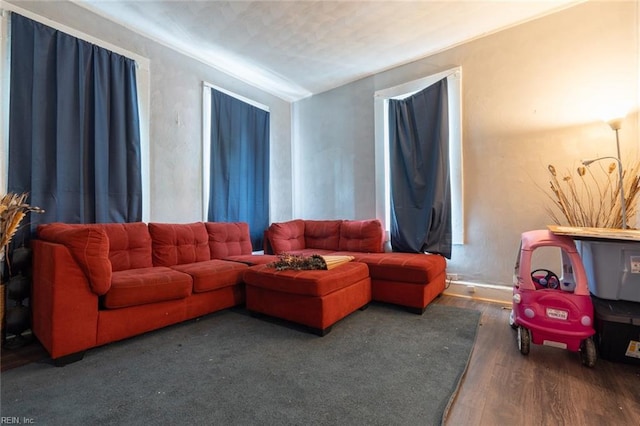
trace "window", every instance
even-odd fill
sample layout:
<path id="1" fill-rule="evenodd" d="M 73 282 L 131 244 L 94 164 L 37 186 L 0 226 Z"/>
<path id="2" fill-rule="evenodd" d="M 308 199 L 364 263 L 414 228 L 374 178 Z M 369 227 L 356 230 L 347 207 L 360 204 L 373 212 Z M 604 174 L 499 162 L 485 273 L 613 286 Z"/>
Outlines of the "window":
<path id="1" fill-rule="evenodd" d="M 462 150 L 461 90 L 462 74 L 461 66 L 417 80 L 375 92 L 375 116 L 376 200 L 376 217 L 383 218 L 388 240 L 390 221 L 390 203 L 388 117 L 388 99 L 403 99 L 421 90 L 442 79 L 447 77 L 448 89 L 449 113 L 449 132 L 450 136 L 449 147 L 451 177 L 451 190 L 452 232 L 453 244 L 464 244 L 463 197 Z"/>

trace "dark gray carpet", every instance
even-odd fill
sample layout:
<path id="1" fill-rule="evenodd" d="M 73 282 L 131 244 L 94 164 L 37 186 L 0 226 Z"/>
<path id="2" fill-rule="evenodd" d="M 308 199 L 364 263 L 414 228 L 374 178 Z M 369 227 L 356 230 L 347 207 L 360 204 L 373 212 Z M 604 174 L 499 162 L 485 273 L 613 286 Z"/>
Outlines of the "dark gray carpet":
<path id="1" fill-rule="evenodd" d="M 465 370 L 476 336 L 480 314 L 476 311 L 431 304 L 422 317 L 387 305 L 372 304 L 367 310 L 356 312 L 336 324 L 327 336 L 319 337 L 283 323 L 251 317 L 242 309 L 228 310 L 89 351 L 81 361 L 57 369 L 48 362 L 36 363 L 1 373 L 1 415 L 30 419 L 38 425 L 140 424 L 253 425 L 423 425 L 440 424 Z"/>

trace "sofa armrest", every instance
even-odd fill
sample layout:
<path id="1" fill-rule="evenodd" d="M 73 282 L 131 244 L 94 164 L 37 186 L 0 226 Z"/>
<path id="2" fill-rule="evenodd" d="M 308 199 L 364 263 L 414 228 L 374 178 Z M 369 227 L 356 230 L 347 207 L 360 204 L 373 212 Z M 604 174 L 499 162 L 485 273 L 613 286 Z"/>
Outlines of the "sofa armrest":
<path id="1" fill-rule="evenodd" d="M 31 301 L 32 311 L 32 330 L 53 359 L 83 351 L 96 345 L 99 300 L 97 295 L 92 290 L 85 274 L 65 245 L 33 239 L 33 280 Z"/>
<path id="2" fill-rule="evenodd" d="M 104 230 L 96 225 L 52 223 L 38 226 L 38 238 L 53 243 L 62 244 L 67 247 L 70 253 L 87 277 L 92 291 L 99 295 L 103 295 L 107 293 L 111 285 L 112 267 L 109 257 L 109 240 Z"/>

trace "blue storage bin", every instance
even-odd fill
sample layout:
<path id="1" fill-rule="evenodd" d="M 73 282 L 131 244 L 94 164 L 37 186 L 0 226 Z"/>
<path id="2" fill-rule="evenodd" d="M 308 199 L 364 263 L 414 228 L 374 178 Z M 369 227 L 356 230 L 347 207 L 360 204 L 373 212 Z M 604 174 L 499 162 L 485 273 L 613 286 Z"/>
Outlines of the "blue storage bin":
<path id="1" fill-rule="evenodd" d="M 640 302 L 640 241 L 611 241 L 589 240 L 576 240 L 576 245 L 583 262 L 590 292 L 596 297 L 604 299 Z"/>

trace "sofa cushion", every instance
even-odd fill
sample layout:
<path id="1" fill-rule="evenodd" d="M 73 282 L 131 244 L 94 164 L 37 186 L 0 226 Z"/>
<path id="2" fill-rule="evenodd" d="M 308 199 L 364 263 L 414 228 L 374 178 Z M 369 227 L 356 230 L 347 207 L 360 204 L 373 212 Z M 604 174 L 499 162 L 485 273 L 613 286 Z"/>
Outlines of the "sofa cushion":
<path id="1" fill-rule="evenodd" d="M 305 229 L 305 221 L 298 219 L 280 223 L 272 223 L 269 227 L 269 238 L 274 254 L 279 254 L 289 252 L 293 250 L 300 250 L 305 248 L 305 239 L 304 235 Z"/>
<path id="2" fill-rule="evenodd" d="M 384 252 L 383 246 L 384 242 L 384 231 L 381 222 L 375 218 L 371 220 L 346 220 L 341 222 L 340 229 L 340 235 L 339 250 L 344 251 L 376 253 Z"/>
<path id="3" fill-rule="evenodd" d="M 252 252 L 252 246 L 248 224 L 243 222 L 230 223 L 218 222 L 206 222 L 205 224 L 208 235 L 208 240 L 211 259 L 221 259 L 229 256 L 238 255 L 250 255 Z"/>
<path id="4" fill-rule="evenodd" d="M 197 222 L 196 223 L 184 224 L 149 223 L 149 230 L 152 240 L 152 258 L 154 266 L 171 266 L 210 260 L 210 255 L 207 230 L 203 222 Z"/>
<path id="5" fill-rule="evenodd" d="M 357 262 L 367 263 L 371 277 L 376 280 L 399 281 L 410 283 L 425 284 L 433 280 L 445 271 L 446 267 L 446 261 L 444 257 L 434 254 L 406 253 L 383 253 L 361 254 L 351 252 Z"/>
<path id="6" fill-rule="evenodd" d="M 100 225 L 105 231 L 109 238 L 109 256 L 112 266 L 113 271 L 152 267 L 152 246 L 151 237 L 147 225 L 142 222 L 135 222 L 133 223 L 113 223 Z"/>
<path id="7" fill-rule="evenodd" d="M 242 277 L 244 272 L 248 267 L 246 264 L 235 262 L 213 259 L 214 260 L 172 266 L 172 269 L 188 274 L 193 278 L 193 293 L 199 293 L 236 285 L 242 283 Z"/>
<path id="8" fill-rule="evenodd" d="M 304 226 L 305 248 L 307 249 L 312 248 L 328 250 L 339 250 L 340 230 L 341 220 L 305 220 Z"/>
<path id="9" fill-rule="evenodd" d="M 242 263 L 251 266 L 261 264 L 265 264 L 273 262 L 278 260 L 278 256 L 274 255 L 269 255 L 252 254 L 248 255 L 240 255 L 228 256 L 223 259 L 229 261 Z"/>
<path id="10" fill-rule="evenodd" d="M 307 248 L 309 249 L 292 250 L 286 251 L 287 254 L 291 254 L 305 256 L 310 256 L 315 254 L 320 255 L 329 255 L 335 253 L 335 250 L 327 250 L 323 249 Z M 279 255 L 273 255 L 277 257 Z"/>
<path id="11" fill-rule="evenodd" d="M 109 240 L 104 230 L 96 226 L 75 224 L 52 223 L 39 226 L 37 230 L 38 237 L 44 240 L 66 246 L 86 276 L 92 291 L 98 295 L 103 295 L 110 289 L 112 277 L 112 266 L 108 256 L 109 252 Z"/>
<path id="12" fill-rule="evenodd" d="M 114 272 L 110 289 L 104 297 L 104 307 L 111 309 L 154 303 L 185 298 L 191 294 L 193 285 L 191 276 L 167 267 L 152 267 L 148 268 L 134 269 Z"/>

